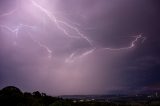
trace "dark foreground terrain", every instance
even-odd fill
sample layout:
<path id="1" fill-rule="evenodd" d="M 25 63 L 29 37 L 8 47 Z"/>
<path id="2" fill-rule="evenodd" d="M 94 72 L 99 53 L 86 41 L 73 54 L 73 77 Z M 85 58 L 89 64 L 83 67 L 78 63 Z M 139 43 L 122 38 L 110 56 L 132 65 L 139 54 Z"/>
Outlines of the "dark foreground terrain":
<path id="1" fill-rule="evenodd" d="M 49 96 L 44 93 L 40 93 L 39 91 L 36 91 L 32 93 L 26 92 L 21 92 L 21 90 L 13 86 L 9 86 L 0 90 L 0 106 L 160 106 L 160 98 L 158 95 L 158 93 L 147 95 L 149 94 L 131 96 L 121 95 L 99 95 L 88 95 L 84 96 L 80 95 L 74 96 L 67 96 L 55 97 Z"/>

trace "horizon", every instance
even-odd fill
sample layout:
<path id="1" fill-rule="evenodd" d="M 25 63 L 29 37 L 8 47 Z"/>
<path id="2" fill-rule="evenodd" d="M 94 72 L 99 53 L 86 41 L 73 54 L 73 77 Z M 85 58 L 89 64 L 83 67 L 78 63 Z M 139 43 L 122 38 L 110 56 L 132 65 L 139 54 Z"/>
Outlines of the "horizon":
<path id="1" fill-rule="evenodd" d="M 0 88 L 0 91 L 2 91 L 7 88 L 11 90 L 11 88 L 15 88 L 19 90 L 24 94 L 27 93 L 33 94 L 35 92 L 39 92 L 40 94 L 44 94 L 48 96 L 56 97 L 66 99 L 74 99 L 78 98 L 76 99 L 80 98 L 78 99 L 87 98 L 85 99 L 95 97 L 100 97 L 104 99 L 107 97 L 107 98 L 110 97 L 116 97 L 114 96 L 119 97 L 125 97 L 123 96 L 129 97 L 131 96 L 132 97 L 147 96 L 147 97 L 153 95 L 151 96 L 156 95 L 160 95 L 160 89 L 158 90 L 147 90 L 144 92 L 145 91 L 141 92 L 134 93 L 136 92 L 132 93 L 126 93 L 122 92 L 116 93 L 100 94 L 79 94 L 63 95 L 51 95 L 44 92 L 38 91 L 40 90 L 30 91 L 22 91 L 24 90 L 14 86 L 5 86 L 7 87 Z"/>

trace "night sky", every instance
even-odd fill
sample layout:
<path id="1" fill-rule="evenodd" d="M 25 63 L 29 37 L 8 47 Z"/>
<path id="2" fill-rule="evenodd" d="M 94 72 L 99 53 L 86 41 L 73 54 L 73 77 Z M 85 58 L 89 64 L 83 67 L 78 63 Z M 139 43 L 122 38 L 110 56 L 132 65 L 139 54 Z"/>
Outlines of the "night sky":
<path id="1" fill-rule="evenodd" d="M 25 91 L 33 91 L 38 90 L 53 95 L 91 94 L 129 93 L 140 92 L 150 89 L 160 89 L 160 10 L 160 0 L 0 0 L 0 88 L 11 85 L 19 88 Z"/>

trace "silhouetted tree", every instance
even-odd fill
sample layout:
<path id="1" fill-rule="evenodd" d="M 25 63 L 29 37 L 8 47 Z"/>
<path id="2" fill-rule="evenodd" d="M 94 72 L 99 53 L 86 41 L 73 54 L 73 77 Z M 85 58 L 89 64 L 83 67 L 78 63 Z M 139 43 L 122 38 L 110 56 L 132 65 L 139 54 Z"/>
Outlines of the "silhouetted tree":
<path id="1" fill-rule="evenodd" d="M 34 93 L 33 91 L 33 96 L 37 97 L 41 97 L 41 93 L 39 91 L 35 91 Z"/>
<path id="2" fill-rule="evenodd" d="M 7 87 L 6 87 L 1 90 L 0 99 L 0 106 L 4 106 L 2 105 L 6 106 L 11 105 L 13 106 L 22 101 L 24 100 L 22 100 L 23 98 L 23 93 L 20 91 L 21 90 L 13 86 L 9 86 Z"/>

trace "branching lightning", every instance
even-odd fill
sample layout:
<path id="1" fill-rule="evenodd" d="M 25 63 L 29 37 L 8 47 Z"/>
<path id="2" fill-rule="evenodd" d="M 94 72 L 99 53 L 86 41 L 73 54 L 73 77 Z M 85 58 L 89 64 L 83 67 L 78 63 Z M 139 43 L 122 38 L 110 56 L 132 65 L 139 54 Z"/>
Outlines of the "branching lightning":
<path id="1" fill-rule="evenodd" d="M 5 29 L 13 33 L 15 33 L 15 36 L 18 37 L 19 31 L 23 28 L 25 27 L 31 29 L 36 29 L 34 28 L 36 27 L 27 25 L 21 24 L 17 26 L 16 26 L 13 28 L 10 27 L 6 25 L 0 25 L 0 27 Z"/>
<path id="2" fill-rule="evenodd" d="M 143 43 L 146 38 L 142 36 L 142 34 L 135 36 L 135 38 L 132 42 L 131 40 L 131 44 L 127 47 L 119 48 L 100 48 L 103 50 L 115 51 L 128 50 L 134 48 L 136 46 L 136 42 L 140 41 L 138 40 L 141 39 L 141 43 Z M 92 49 L 87 51 L 77 56 L 77 54 L 76 56 L 77 51 L 72 53 L 66 60 L 65 62 L 70 63 L 72 63 L 76 60 L 84 57 L 94 52 L 94 51 L 101 50 L 99 49 L 94 48 Z"/>
<path id="3" fill-rule="evenodd" d="M 6 30 L 11 32 L 15 34 L 16 38 L 18 38 L 20 30 L 23 30 L 21 29 L 25 28 L 33 30 L 37 27 L 21 24 L 19 25 L 14 28 L 12 28 L 6 25 L 0 25 L 1 28 L 6 29 Z M 33 41 L 39 45 L 40 47 L 45 49 L 48 53 L 48 58 L 51 58 L 52 56 L 52 50 L 48 49 L 50 48 L 48 47 L 40 42 L 41 41 L 38 41 L 34 39 L 33 38 L 31 35 L 32 34 L 28 32 L 29 35 L 32 40 Z M 16 44 L 17 44 L 16 40 L 15 43 Z"/>
<path id="4" fill-rule="evenodd" d="M 91 39 L 90 39 L 84 34 L 76 27 L 75 26 L 70 24 L 63 20 L 58 19 L 57 16 L 50 11 L 46 8 L 43 7 L 38 3 L 34 0 L 29 0 L 31 1 L 31 5 L 35 7 L 45 15 L 48 19 L 54 23 L 58 29 L 60 31 L 66 36 L 69 38 L 74 39 L 84 39 L 90 45 L 91 49 L 85 51 L 80 53 L 79 51 L 75 51 L 70 54 L 65 60 L 66 63 L 71 63 L 78 59 L 82 58 L 93 53 L 98 50 L 104 50 L 115 51 L 128 50 L 134 48 L 137 42 L 140 40 L 142 41 L 142 44 L 146 39 L 146 38 L 142 36 L 142 34 L 135 36 L 135 39 L 133 39 L 128 47 L 116 48 L 108 48 L 110 47 L 102 48 L 97 48 L 93 46 L 93 43 Z M 23 24 L 20 24 L 14 27 L 12 27 L 5 25 L 0 25 L 0 28 L 4 29 L 11 32 L 15 34 L 16 38 L 18 38 L 19 34 L 19 32 L 23 30 L 23 28 L 26 28 L 32 30 L 36 30 L 34 29 L 38 27 L 32 26 L 31 26 Z M 42 48 L 46 50 L 48 54 L 48 58 L 52 58 L 52 50 L 46 45 L 37 40 L 38 39 L 33 38 L 31 33 L 29 31 L 29 35 L 32 40 Z M 16 11 L 18 11 L 18 9 L 15 9 L 7 13 L 0 15 L 0 17 L 3 17 L 8 16 L 12 14 Z M 75 34 L 74 36 L 71 32 L 74 32 Z"/>
<path id="5" fill-rule="evenodd" d="M 64 21 L 57 19 L 55 15 L 51 12 L 44 8 L 36 2 L 33 0 L 32 1 L 33 5 L 40 9 L 41 11 L 47 15 L 50 20 L 56 24 L 57 28 L 63 32 L 64 34 L 71 38 L 82 38 L 86 40 L 91 46 L 92 44 L 92 43 L 90 39 L 87 38 L 89 37 L 87 37 L 82 33 L 81 32 L 79 29 L 71 25 Z M 66 26 L 67 27 L 73 31 L 75 31 L 77 34 L 78 35 L 80 36 L 73 36 L 68 32 L 70 31 L 68 31 L 64 28 L 63 27 L 62 25 L 61 27 L 61 24 L 64 25 L 65 28 Z"/>
<path id="6" fill-rule="evenodd" d="M 145 37 L 142 37 L 141 33 L 140 35 L 137 35 L 133 41 L 132 40 L 130 46 L 121 48 L 103 48 L 106 50 L 114 51 L 125 50 L 130 49 L 134 47 L 135 47 L 136 43 L 139 39 L 142 39 L 142 44 L 145 39 Z"/>

